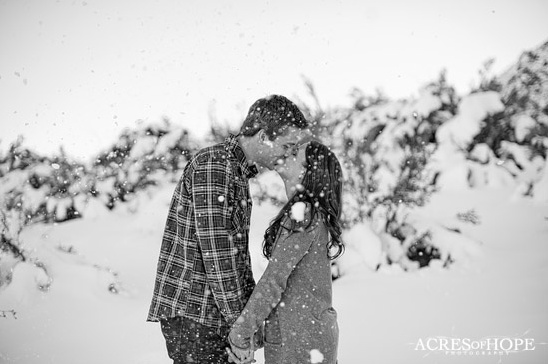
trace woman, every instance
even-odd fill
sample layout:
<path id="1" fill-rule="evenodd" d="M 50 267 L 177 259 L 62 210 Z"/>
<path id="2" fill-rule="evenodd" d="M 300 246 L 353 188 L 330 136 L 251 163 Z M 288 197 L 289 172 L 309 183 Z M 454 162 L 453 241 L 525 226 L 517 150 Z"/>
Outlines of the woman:
<path id="1" fill-rule="evenodd" d="M 268 265 L 240 316 L 232 328 L 228 338 L 233 350 L 243 361 L 250 357 L 250 352 L 253 348 L 252 339 L 265 320 L 264 333 L 265 364 L 282 363 L 337 363 L 338 329 L 336 313 L 332 306 L 331 260 L 341 255 L 345 248 L 340 237 L 341 190 L 342 174 L 340 165 L 334 154 L 322 144 L 313 141 L 300 148 L 278 171 L 284 182 L 289 200 L 264 233 L 263 253 L 269 260 Z"/>

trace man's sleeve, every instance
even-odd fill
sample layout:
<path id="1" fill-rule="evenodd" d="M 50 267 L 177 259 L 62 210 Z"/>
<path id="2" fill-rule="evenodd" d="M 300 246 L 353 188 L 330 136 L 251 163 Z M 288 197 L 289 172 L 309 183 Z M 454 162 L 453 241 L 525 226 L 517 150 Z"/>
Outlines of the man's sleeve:
<path id="1" fill-rule="evenodd" d="M 229 162 L 225 159 L 214 156 L 209 156 L 199 161 L 192 175 L 192 198 L 194 206 L 196 230 L 199 247 L 201 251 L 209 285 L 219 308 L 228 323 L 232 324 L 239 315 L 243 307 L 240 300 L 242 289 L 238 274 L 236 261 L 237 251 L 228 229 L 233 208 L 231 205 L 233 200 L 234 190 L 233 184 L 234 178 Z"/>

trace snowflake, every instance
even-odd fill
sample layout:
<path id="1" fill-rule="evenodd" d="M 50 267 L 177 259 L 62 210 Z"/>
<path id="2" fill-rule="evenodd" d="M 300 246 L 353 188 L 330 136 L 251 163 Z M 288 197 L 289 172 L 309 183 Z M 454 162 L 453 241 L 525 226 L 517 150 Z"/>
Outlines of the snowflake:
<path id="1" fill-rule="evenodd" d="M 322 353 L 317 349 L 312 349 L 310 352 L 310 362 L 313 363 L 321 363 L 324 359 L 324 357 Z"/>

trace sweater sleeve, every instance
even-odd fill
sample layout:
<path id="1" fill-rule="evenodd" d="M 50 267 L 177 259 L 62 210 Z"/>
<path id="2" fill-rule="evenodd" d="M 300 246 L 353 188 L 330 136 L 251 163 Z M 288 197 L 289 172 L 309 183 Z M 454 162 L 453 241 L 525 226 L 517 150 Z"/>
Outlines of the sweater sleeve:
<path id="1" fill-rule="evenodd" d="M 242 348 L 248 348 L 250 340 L 263 321 L 268 317 L 273 309 L 278 305 L 287 286 L 288 279 L 295 268 L 309 250 L 313 242 L 317 237 L 319 231 L 316 220 L 306 229 L 310 218 L 309 213 L 304 222 L 296 225 L 301 227 L 296 231 L 282 233 L 278 238 L 273 252 L 266 269 L 254 290 L 243 311 L 232 327 L 230 338 L 233 344 Z"/>

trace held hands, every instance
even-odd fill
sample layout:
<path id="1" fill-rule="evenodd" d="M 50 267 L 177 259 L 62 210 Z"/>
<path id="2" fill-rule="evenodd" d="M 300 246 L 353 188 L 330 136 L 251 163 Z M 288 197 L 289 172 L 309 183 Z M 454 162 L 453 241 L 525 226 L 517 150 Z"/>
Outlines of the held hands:
<path id="1" fill-rule="evenodd" d="M 249 350 L 243 351 L 240 349 L 236 349 L 236 353 L 230 350 L 232 349 L 226 348 L 227 353 L 229 357 L 228 361 L 232 363 L 239 364 L 244 364 L 255 363 L 256 361 L 254 358 L 254 352 L 253 350 Z M 237 355 L 241 355 L 240 359 Z"/>
<path id="2" fill-rule="evenodd" d="M 247 340 L 247 341 L 238 334 L 233 331 L 231 331 L 228 337 L 228 341 L 231 346 L 231 349 L 226 348 L 227 353 L 229 357 L 229 361 L 238 364 L 246 364 L 255 362 L 254 357 L 255 345 L 254 340 Z"/>
<path id="3" fill-rule="evenodd" d="M 254 359 L 254 351 L 263 347 L 264 345 L 264 324 L 261 324 L 259 328 L 255 333 L 252 340 L 250 340 L 249 349 L 243 349 L 237 346 L 229 336 L 229 342 L 231 345 L 232 350 L 226 348 L 229 357 L 229 361 L 238 364 L 244 364 L 257 362 Z M 233 337 L 239 335 L 233 334 Z"/>

